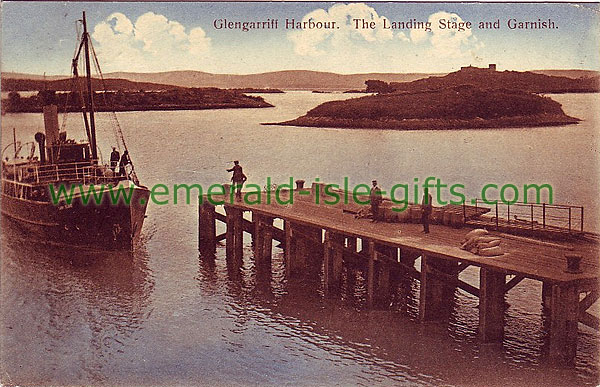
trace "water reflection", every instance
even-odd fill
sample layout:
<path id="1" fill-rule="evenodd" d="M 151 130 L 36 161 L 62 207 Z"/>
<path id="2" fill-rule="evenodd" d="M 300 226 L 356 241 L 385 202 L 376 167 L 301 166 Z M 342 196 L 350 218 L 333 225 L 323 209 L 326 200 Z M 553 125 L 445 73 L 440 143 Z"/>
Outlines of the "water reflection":
<path id="1" fill-rule="evenodd" d="M 143 248 L 134 252 L 113 252 L 109 254 L 98 252 L 77 250 L 64 246 L 49 245 L 25 239 L 4 216 L 2 226 L 2 262 L 1 266 L 2 288 L 2 373 L 20 384 L 51 384 L 72 383 L 74 379 L 100 383 L 106 379 L 105 367 L 111 357 L 123 352 L 127 344 L 137 336 L 147 318 L 148 299 L 153 289 L 152 277 L 147 266 L 148 257 Z"/>
<path id="2" fill-rule="evenodd" d="M 541 322 L 542 316 L 524 310 L 520 293 L 515 297 L 507 296 L 507 327 L 504 341 L 496 344 L 482 344 L 477 339 L 477 298 L 453 289 L 452 302 L 447 304 L 447 315 L 440 321 L 423 324 L 418 322 L 419 281 L 399 275 L 393 277 L 393 288 L 388 309 L 370 310 L 366 308 L 366 269 L 360 265 L 348 265 L 343 271 L 343 283 L 338 297 L 323 297 L 322 274 L 284 280 L 283 252 L 275 248 L 271 266 L 272 272 L 265 273 L 266 268 L 256 267 L 251 248 L 247 242 L 243 264 L 227 263 L 223 247 L 218 248 L 216 254 L 200 255 L 198 284 L 201 288 L 222 289 L 230 299 L 228 304 L 239 333 L 248 331 L 250 326 L 257 324 L 289 344 L 286 349 L 300 352 L 302 356 L 327 356 L 323 361 L 333 361 L 340 366 L 353 363 L 367 366 L 371 371 L 361 375 L 365 380 L 365 385 L 394 383 L 405 385 L 472 384 L 474 380 L 485 381 L 489 385 L 511 383 L 517 385 L 528 385 L 532 379 L 541 384 L 553 385 L 558 380 L 567 384 L 595 384 L 594 358 L 578 358 L 578 370 L 559 370 L 541 362 L 543 337 Z M 583 332 L 584 346 L 591 346 L 597 340 Z M 466 272 L 467 280 L 472 280 L 477 274 Z M 239 345 L 238 341 L 232 339 L 231 346 Z"/>

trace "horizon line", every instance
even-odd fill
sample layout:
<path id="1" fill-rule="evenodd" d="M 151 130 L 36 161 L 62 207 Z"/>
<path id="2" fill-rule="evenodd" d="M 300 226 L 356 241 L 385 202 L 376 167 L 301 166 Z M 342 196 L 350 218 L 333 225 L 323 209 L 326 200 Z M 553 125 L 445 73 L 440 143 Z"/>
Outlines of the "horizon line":
<path id="1" fill-rule="evenodd" d="M 291 72 L 300 71 L 322 73 L 327 73 L 339 75 L 345 75 L 350 76 L 355 75 L 378 74 L 400 75 L 423 74 L 447 74 L 461 70 L 459 69 L 451 71 L 437 72 L 386 72 L 376 71 L 353 73 L 347 73 L 321 70 L 299 69 L 290 69 L 274 70 L 252 73 L 216 73 L 199 70 L 186 69 L 188 70 L 172 70 L 149 72 L 132 71 L 122 70 L 112 71 L 104 73 L 105 74 L 123 73 L 138 74 L 159 74 L 179 72 L 197 72 L 214 75 L 228 75 L 247 76 L 283 72 Z M 537 69 L 517 70 L 503 69 L 496 72 L 511 71 L 525 72 L 542 71 L 581 71 L 600 72 L 600 69 L 578 68 L 535 68 Z M 34 73 L 5 70 L 1 70 L 0 74 L 11 73 L 29 75 L 52 77 L 71 77 L 71 75 L 61 74 Z M 488 67 L 480 67 L 484 68 Z"/>

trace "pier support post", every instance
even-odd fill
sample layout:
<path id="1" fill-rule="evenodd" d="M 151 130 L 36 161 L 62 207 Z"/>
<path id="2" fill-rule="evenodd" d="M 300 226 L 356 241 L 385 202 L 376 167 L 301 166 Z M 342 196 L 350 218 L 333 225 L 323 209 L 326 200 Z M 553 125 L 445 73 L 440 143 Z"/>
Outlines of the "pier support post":
<path id="1" fill-rule="evenodd" d="M 295 262 L 296 248 L 296 240 L 293 234 L 293 229 L 291 221 L 285 221 L 284 225 L 285 239 L 284 262 L 285 260 L 285 277 L 289 280 L 295 271 L 293 266 Z"/>
<path id="2" fill-rule="evenodd" d="M 233 249 L 234 256 L 234 260 L 240 264 L 243 260 L 243 211 L 239 209 L 234 209 L 236 210 L 232 213 L 233 217 L 234 246 L 234 251 Z"/>
<path id="3" fill-rule="evenodd" d="M 389 264 L 385 262 L 380 260 L 378 263 L 377 278 L 377 303 L 381 306 L 388 306 L 390 299 L 390 268 Z"/>
<path id="4" fill-rule="evenodd" d="M 297 274 L 304 273 L 307 266 L 307 261 L 309 254 L 309 248 L 310 244 L 302 234 L 305 234 L 305 229 L 300 225 L 296 224 L 292 227 L 294 227 L 295 241 L 296 245 L 295 254 L 293 258 L 293 272 Z"/>
<path id="5" fill-rule="evenodd" d="M 216 252 L 216 239 L 215 206 L 207 202 L 199 203 L 199 212 L 198 235 L 198 247 L 200 251 L 205 251 Z"/>
<path id="6" fill-rule="evenodd" d="M 252 227 L 253 231 L 252 236 L 252 245 L 253 251 L 257 252 L 256 251 L 257 246 L 258 224 L 258 218 L 261 216 L 256 213 L 256 212 L 252 211 L 251 214 Z"/>
<path id="7" fill-rule="evenodd" d="M 243 210 L 230 206 L 225 206 L 226 218 L 226 254 L 227 258 L 233 258 L 234 262 L 239 263 L 243 261 Z"/>
<path id="8" fill-rule="evenodd" d="M 398 247 L 376 244 L 376 250 L 387 258 L 378 257 L 378 261 L 376 267 L 376 272 L 375 303 L 379 306 L 389 306 L 391 291 L 391 262 L 398 262 Z"/>
<path id="9" fill-rule="evenodd" d="M 265 217 L 253 211 L 252 217 L 252 221 L 254 230 L 253 237 L 253 247 L 255 259 L 259 259 L 262 254 L 262 250 L 263 244 L 261 237 L 262 237 L 261 226 L 261 221 Z"/>
<path id="10" fill-rule="evenodd" d="M 375 242 L 371 240 L 368 240 L 367 245 L 368 262 L 367 283 L 367 304 L 369 308 L 372 308 L 374 304 L 375 280 L 375 263 L 377 259 L 377 253 L 376 249 Z"/>
<path id="11" fill-rule="evenodd" d="M 224 206 L 226 215 L 226 259 L 233 257 L 234 245 L 234 217 L 233 213 L 235 212 L 235 208 L 228 206 Z"/>
<path id="12" fill-rule="evenodd" d="M 481 267 L 480 272 L 480 285 L 479 308 L 479 333 L 482 341 L 486 342 L 497 341 L 502 339 L 504 331 L 504 301 L 506 274 L 501 272 Z"/>
<path id="13" fill-rule="evenodd" d="M 262 245 L 260 258 L 258 264 L 262 266 L 270 267 L 271 263 L 272 255 L 272 246 L 273 240 L 272 236 L 273 232 L 272 230 L 273 222 L 273 218 L 264 217 L 261 221 L 261 238 Z"/>
<path id="14" fill-rule="evenodd" d="M 296 269 L 297 272 L 301 272 L 312 275 L 320 272 L 321 262 L 323 255 L 323 243 L 321 242 L 322 234 L 322 229 L 304 225 L 294 224 L 293 231 L 296 241 L 295 255 L 294 258 L 295 264 L 291 266 Z"/>
<path id="15" fill-rule="evenodd" d="M 423 254 L 421 260 L 420 294 L 419 311 L 419 316 L 422 321 L 437 319 L 447 314 L 451 306 L 451 302 L 456 286 L 453 282 L 453 278 L 457 278 L 456 263 L 437 258 L 431 257 Z"/>
<path id="16" fill-rule="evenodd" d="M 285 238 L 285 249 L 286 277 L 289 278 L 301 273 L 306 273 L 311 267 L 320 268 L 320 263 L 311 262 L 309 266 L 309 261 L 315 261 L 320 258 L 323 253 L 323 245 L 321 242 L 321 229 L 301 225 L 286 220 L 284 224 Z"/>
<path id="17" fill-rule="evenodd" d="M 384 245 L 377 245 L 377 250 L 382 254 L 389 258 L 393 261 L 397 262 L 398 260 L 398 248 L 396 247 Z"/>
<path id="18" fill-rule="evenodd" d="M 340 248 L 336 248 L 333 250 L 332 271 L 332 289 L 336 292 L 340 290 L 341 286 L 342 279 L 343 261 L 343 252 Z M 344 245 L 344 235 L 335 233 L 332 236 L 332 241 L 338 245 Z"/>
<path id="19" fill-rule="evenodd" d="M 341 284 L 343 265 L 343 252 L 339 247 L 339 245 L 343 245 L 344 239 L 343 235 L 327 231 L 325 233 L 323 266 L 324 270 L 324 284 L 325 294 L 327 295 L 338 292 L 341 288 Z M 333 246 L 333 244 L 338 245 L 338 247 Z"/>
<path id="20" fill-rule="evenodd" d="M 253 215 L 254 231 L 254 253 L 256 266 L 261 266 L 266 264 L 270 264 L 272 253 L 272 246 L 273 232 L 272 228 L 273 222 L 273 218 L 254 213 Z"/>
<path id="21" fill-rule="evenodd" d="M 357 250 L 357 238 L 355 237 L 347 237 L 346 239 L 347 243 L 347 247 L 351 249 L 352 251 L 356 252 Z"/>
<path id="22" fill-rule="evenodd" d="M 576 285 L 568 283 L 558 283 L 552 285 L 551 295 L 550 316 L 550 326 L 548 352 L 550 362 L 555 364 L 568 365 L 573 363 L 575 359 L 577 346 L 578 321 L 579 293 Z"/>
<path id="23" fill-rule="evenodd" d="M 409 266 L 414 266 L 416 260 L 420 255 L 420 253 L 405 249 L 400 249 L 400 256 L 399 261 Z"/>
<path id="24" fill-rule="evenodd" d="M 552 299 L 552 284 L 549 282 L 542 282 L 542 305 L 544 309 L 549 310 L 551 305 Z"/>
<path id="25" fill-rule="evenodd" d="M 332 280 L 332 262 L 333 258 L 332 257 L 333 254 L 331 246 L 331 232 L 326 230 L 324 238 L 323 271 L 324 292 L 326 296 L 330 294 L 330 287 Z"/>

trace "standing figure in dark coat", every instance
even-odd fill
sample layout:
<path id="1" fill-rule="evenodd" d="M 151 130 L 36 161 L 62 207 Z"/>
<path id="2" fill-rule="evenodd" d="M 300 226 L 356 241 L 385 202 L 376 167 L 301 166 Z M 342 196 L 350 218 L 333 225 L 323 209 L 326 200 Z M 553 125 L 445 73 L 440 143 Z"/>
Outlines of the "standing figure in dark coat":
<path id="1" fill-rule="evenodd" d="M 126 164 L 127 166 L 130 162 L 130 161 L 127 150 L 126 149 L 121 157 L 119 164 L 119 176 L 127 176 L 126 171 Z"/>
<path id="2" fill-rule="evenodd" d="M 227 169 L 228 172 L 233 172 L 231 180 L 233 183 L 232 189 L 236 190 L 236 196 L 238 199 L 241 198 L 241 193 L 242 187 L 247 178 L 244 174 L 242 168 L 239 164 L 239 161 L 235 160 L 233 168 Z"/>
<path id="3" fill-rule="evenodd" d="M 429 193 L 427 188 L 425 188 L 423 197 L 422 202 L 422 215 L 423 233 L 429 233 L 429 219 L 432 212 L 432 197 Z"/>
<path id="4" fill-rule="evenodd" d="M 113 172 L 115 172 L 115 170 L 120 159 L 120 155 L 118 151 L 117 151 L 115 147 L 112 147 L 112 151 L 110 155 L 110 167 Z"/>
<path id="5" fill-rule="evenodd" d="M 372 180 L 372 187 L 370 191 L 370 200 L 372 216 L 373 216 L 372 221 L 373 222 L 380 220 L 379 208 L 382 200 L 381 191 L 377 184 L 377 180 Z"/>

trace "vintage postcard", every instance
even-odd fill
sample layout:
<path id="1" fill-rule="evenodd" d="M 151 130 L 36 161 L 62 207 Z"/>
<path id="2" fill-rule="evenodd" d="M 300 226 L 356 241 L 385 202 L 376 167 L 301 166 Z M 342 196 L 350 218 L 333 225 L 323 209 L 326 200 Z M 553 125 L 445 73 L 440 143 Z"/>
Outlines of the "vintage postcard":
<path id="1" fill-rule="evenodd" d="M 600 3 L 287 2 L 1 2 L 1 70 L 2 148 L 0 298 L 0 384 L 8 386 L 272 386 L 287 385 L 310 386 L 575 386 L 599 384 L 600 134 Z"/>

